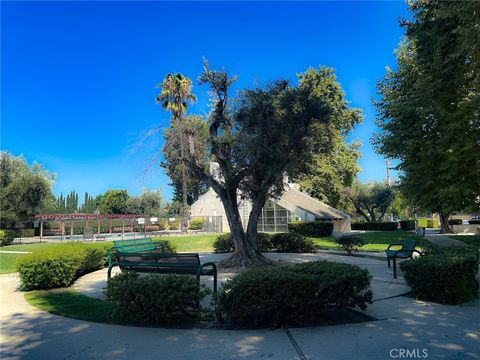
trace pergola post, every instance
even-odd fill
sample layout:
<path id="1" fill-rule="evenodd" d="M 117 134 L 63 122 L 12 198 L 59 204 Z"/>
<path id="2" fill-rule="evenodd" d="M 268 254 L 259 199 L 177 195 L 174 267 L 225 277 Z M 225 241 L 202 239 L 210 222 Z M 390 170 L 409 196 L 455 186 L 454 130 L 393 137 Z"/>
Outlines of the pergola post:
<path id="1" fill-rule="evenodd" d="M 41 219 L 40 222 L 40 242 L 42 241 L 43 233 L 43 219 Z"/>
<path id="2" fill-rule="evenodd" d="M 97 234 L 100 234 L 100 219 L 97 219 Z"/>
<path id="3" fill-rule="evenodd" d="M 111 235 L 112 231 L 112 220 L 113 219 L 109 218 L 109 232 Z"/>
<path id="4" fill-rule="evenodd" d="M 61 241 L 63 241 L 64 237 L 64 224 L 63 220 L 60 220 L 60 227 L 61 237 Z"/>
<path id="5" fill-rule="evenodd" d="M 125 220 L 123 217 L 122 219 L 122 241 L 124 238 L 125 224 Z"/>
<path id="6" fill-rule="evenodd" d="M 73 233 L 74 235 L 73 226 L 73 219 L 71 220 L 70 233 L 70 239 L 73 239 Z"/>

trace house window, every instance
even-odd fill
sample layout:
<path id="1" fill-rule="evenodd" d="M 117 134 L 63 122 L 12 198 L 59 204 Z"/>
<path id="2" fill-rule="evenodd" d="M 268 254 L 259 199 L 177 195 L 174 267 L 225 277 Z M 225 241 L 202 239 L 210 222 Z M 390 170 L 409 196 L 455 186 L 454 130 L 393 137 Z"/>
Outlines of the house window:
<path id="1" fill-rule="evenodd" d="M 257 227 L 258 232 L 288 232 L 288 220 L 295 220 L 295 215 L 286 209 L 277 204 L 272 201 L 268 200 L 265 205 L 258 220 Z"/>

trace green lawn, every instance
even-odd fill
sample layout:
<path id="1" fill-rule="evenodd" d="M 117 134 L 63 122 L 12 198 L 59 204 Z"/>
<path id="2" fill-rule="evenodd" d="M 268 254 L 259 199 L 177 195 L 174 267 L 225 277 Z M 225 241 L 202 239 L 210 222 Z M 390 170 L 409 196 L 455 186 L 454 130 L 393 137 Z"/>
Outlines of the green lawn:
<path id="1" fill-rule="evenodd" d="M 389 244 L 400 242 L 407 237 L 414 237 L 418 242 L 420 247 L 428 244 L 428 241 L 409 232 L 397 231 L 391 231 L 387 232 L 372 232 L 356 235 L 364 239 L 367 244 L 359 250 L 361 251 L 369 251 L 380 252 L 384 251 Z M 178 252 L 213 252 L 212 245 L 218 235 L 212 235 L 178 236 L 155 238 L 155 240 L 168 240 L 171 244 L 175 246 Z M 60 242 L 51 242 L 47 243 L 25 244 L 5 246 L 0 249 L 3 251 L 23 251 L 34 252 L 52 246 L 57 246 Z M 18 254 L 0 253 L 0 274 L 5 273 L 10 273 L 15 271 L 14 264 L 16 259 L 25 254 Z M 317 246 L 321 249 L 336 249 L 336 245 L 333 237 L 325 237 L 323 238 L 312 238 Z M 478 237 L 472 237 L 464 236 L 458 237 L 452 236 L 466 242 L 470 238 L 476 238 L 477 240 L 470 240 L 479 242 Z"/>
<path id="2" fill-rule="evenodd" d="M 171 244 L 175 246 L 178 252 L 211 252 L 213 241 L 216 239 L 217 235 L 197 235 L 193 236 L 178 236 L 155 238 L 155 240 L 168 240 Z M 58 246 L 61 242 L 49 242 L 47 243 L 23 244 L 18 244 L 1 247 L 0 250 L 5 251 L 22 251 L 33 252 L 53 246 Z M 16 259 L 25 255 L 23 254 L 0 253 L 0 274 L 16 272 L 14 266 Z"/>
<path id="3" fill-rule="evenodd" d="M 187 236 L 167 237 L 155 238 L 155 240 L 168 240 L 170 244 L 174 245 L 178 253 L 179 252 L 210 252 L 214 250 L 212 246 L 214 241 L 218 235 L 214 234 L 215 235 L 203 235 Z"/>
<path id="4" fill-rule="evenodd" d="M 430 243 L 425 239 L 409 232 L 399 231 L 380 231 L 378 232 L 370 232 L 354 235 L 361 238 L 367 243 L 363 247 L 359 248 L 359 251 L 383 252 L 390 244 L 397 243 L 401 243 L 403 239 L 409 237 L 415 239 L 420 247 L 428 245 Z M 312 238 L 319 249 L 337 249 L 335 241 L 333 237 L 325 237 L 323 238 Z"/>
<path id="5" fill-rule="evenodd" d="M 63 289 L 46 290 L 38 290 L 25 293 L 25 298 L 28 303 L 44 311 L 58 315 L 76 319 L 105 323 L 117 323 L 113 317 L 113 311 L 117 308 L 115 304 L 105 301 L 100 300 L 83 295 L 71 288 L 61 288 Z"/>

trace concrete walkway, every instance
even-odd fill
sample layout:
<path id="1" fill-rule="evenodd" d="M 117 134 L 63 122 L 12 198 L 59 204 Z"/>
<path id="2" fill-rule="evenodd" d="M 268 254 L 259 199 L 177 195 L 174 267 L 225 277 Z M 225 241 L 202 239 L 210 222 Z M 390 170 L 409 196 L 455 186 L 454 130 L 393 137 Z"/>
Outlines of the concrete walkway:
<path id="1" fill-rule="evenodd" d="M 448 235 L 442 234 L 428 234 L 424 237 L 435 245 L 442 246 L 465 246 L 465 243 L 461 242 L 461 241 L 450 238 Z"/>
<path id="2" fill-rule="evenodd" d="M 2 359 L 321 359 L 386 359 L 399 358 L 400 351 L 416 352 L 417 358 L 426 353 L 430 359 L 480 359 L 480 300 L 460 306 L 446 306 L 424 302 L 402 296 L 384 299 L 382 295 L 399 293 L 406 288 L 401 278 L 393 282 L 384 262 L 370 259 L 322 254 L 269 254 L 271 258 L 305 261 L 319 258 L 354 263 L 369 269 L 374 276 L 373 286 L 376 301 L 365 312 L 380 320 L 372 322 L 311 328 L 299 328 L 276 330 L 254 330 L 246 331 L 193 329 L 189 330 L 133 327 L 93 323 L 60 317 L 43 312 L 26 303 L 21 292 L 17 292 L 18 278 L 13 274 L 0 276 L 0 317 L 1 325 L 0 342 Z M 104 271 L 82 277 L 75 286 L 85 293 L 89 293 L 88 286 L 92 289 L 90 295 L 99 296 L 98 290 Z M 213 259 L 222 255 L 202 254 L 203 261 Z M 88 277 L 92 280 L 88 285 Z"/>

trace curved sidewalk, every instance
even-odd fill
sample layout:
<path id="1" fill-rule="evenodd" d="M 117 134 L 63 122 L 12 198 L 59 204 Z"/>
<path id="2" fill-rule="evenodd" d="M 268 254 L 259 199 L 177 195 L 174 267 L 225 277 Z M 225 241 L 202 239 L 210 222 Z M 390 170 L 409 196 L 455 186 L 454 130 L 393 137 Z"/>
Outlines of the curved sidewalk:
<path id="1" fill-rule="evenodd" d="M 194 329 L 190 330 L 132 327 L 94 323 L 65 318 L 43 312 L 29 305 L 24 299 L 23 294 L 17 291 L 18 279 L 16 275 L 0 275 L 0 286 L 1 290 L 0 307 L 1 332 L 0 339 L 2 359 L 251 359 L 389 359 L 398 357 L 400 349 L 415 351 L 420 355 L 425 348 L 430 359 L 480 359 L 480 300 L 460 306 L 446 306 L 424 302 L 401 296 L 382 300 L 375 294 L 376 301 L 368 308 L 367 313 L 381 320 L 371 322 L 311 328 L 296 328 L 285 330 L 214 330 Z M 373 284 L 382 282 L 381 271 L 388 272 L 384 262 L 377 262 L 383 266 L 368 265 L 376 279 Z M 342 261 L 360 261 L 367 265 L 371 259 L 342 257 Z M 297 261 L 304 261 L 315 255 L 309 254 L 292 255 Z M 284 254 L 272 254 L 280 257 Z"/>

